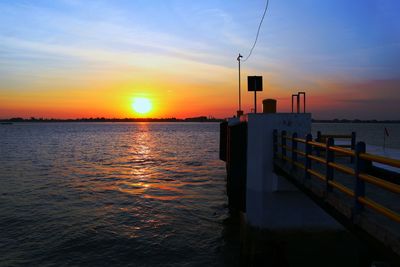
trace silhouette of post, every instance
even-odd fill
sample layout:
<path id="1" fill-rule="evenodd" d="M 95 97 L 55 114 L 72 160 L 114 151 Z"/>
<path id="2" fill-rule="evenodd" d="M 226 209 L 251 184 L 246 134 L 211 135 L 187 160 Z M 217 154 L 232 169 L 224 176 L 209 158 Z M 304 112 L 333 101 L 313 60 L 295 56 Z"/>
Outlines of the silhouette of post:
<path id="1" fill-rule="evenodd" d="M 238 85 L 239 93 L 239 108 L 237 112 L 237 117 L 239 117 L 244 114 L 243 113 L 241 109 L 241 58 L 243 57 L 239 52 L 238 58 L 237 56 L 238 64 L 238 75 L 239 87 Z"/>
<path id="2" fill-rule="evenodd" d="M 262 77 L 263 76 L 248 76 L 248 91 L 254 91 L 254 113 L 257 113 L 257 102 L 256 93 L 257 91 L 261 91 L 263 90 Z"/>

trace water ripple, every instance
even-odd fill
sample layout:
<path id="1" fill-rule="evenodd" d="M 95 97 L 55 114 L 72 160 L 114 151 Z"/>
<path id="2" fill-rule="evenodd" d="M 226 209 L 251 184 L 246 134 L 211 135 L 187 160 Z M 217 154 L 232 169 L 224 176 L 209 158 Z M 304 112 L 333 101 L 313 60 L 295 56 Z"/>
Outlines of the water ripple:
<path id="1" fill-rule="evenodd" d="M 224 179 L 224 165 L 218 159 L 218 124 L 151 124 L 147 123 L 105 124 L 66 123 L 38 124 L 15 124 L 10 128 L 0 127 L 0 232 L 0 265 L 13 266 L 40 265 L 44 266 L 97 265 L 144 266 L 206 266 L 223 265 L 219 248 L 225 244 L 220 236 L 223 228 L 222 222 L 227 216 Z"/>

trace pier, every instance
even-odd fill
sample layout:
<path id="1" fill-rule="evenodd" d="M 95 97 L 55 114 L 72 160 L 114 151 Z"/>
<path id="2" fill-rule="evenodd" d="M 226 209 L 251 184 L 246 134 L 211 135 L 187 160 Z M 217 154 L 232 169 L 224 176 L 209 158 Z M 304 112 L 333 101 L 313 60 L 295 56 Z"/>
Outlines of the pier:
<path id="1" fill-rule="evenodd" d="M 360 231 L 386 246 L 400 256 L 400 207 L 399 203 L 400 185 L 386 180 L 385 177 L 379 177 L 369 174 L 369 170 L 373 163 L 378 163 L 400 168 L 400 161 L 366 153 L 365 148 L 365 143 L 361 142 L 357 143 L 355 150 L 346 149 L 335 145 L 332 137 L 327 139 L 325 143 L 315 142 L 309 133 L 305 139 L 298 138 L 296 132 L 290 136 L 284 131 L 279 134 L 274 130 L 274 167 L 275 171 L 288 179 L 302 191 L 313 199 L 320 206 L 348 228 L 354 231 Z M 325 157 L 315 155 L 321 153 L 321 149 Z M 348 156 L 349 160 L 338 156 Z"/>
<path id="2" fill-rule="evenodd" d="M 221 123 L 221 143 L 220 158 L 227 162 L 227 190 L 230 206 L 242 213 L 246 225 L 254 229 L 272 231 L 314 231 L 335 229 L 338 223 L 372 247 L 384 252 L 398 265 L 400 254 L 400 181 L 389 179 L 382 172 L 377 172 L 373 166 L 378 164 L 400 169 L 400 160 L 392 159 L 367 153 L 365 142 L 355 142 L 355 134 L 331 136 L 319 134 L 315 139 L 311 134 L 311 113 L 271 113 L 269 114 L 250 114 Z M 335 145 L 335 139 L 346 138 L 352 141 L 346 146 L 339 142 Z"/>

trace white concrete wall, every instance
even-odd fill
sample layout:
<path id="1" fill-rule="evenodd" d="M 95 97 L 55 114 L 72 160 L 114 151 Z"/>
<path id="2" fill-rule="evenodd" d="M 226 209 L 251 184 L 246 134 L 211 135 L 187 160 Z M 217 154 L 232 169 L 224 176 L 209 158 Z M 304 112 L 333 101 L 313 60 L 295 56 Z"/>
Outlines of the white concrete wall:
<path id="1" fill-rule="evenodd" d="M 285 179 L 277 176 L 273 171 L 273 130 L 276 129 L 280 132 L 285 129 L 290 136 L 293 132 L 298 132 L 298 137 L 305 138 L 306 134 L 311 133 L 311 114 L 281 113 L 274 114 L 248 114 L 245 118 L 248 123 L 247 166 L 246 213 L 246 218 L 250 225 L 263 228 L 283 228 L 287 229 L 304 228 L 316 228 L 320 227 L 325 228 L 329 226 L 339 227 L 340 226 L 323 211 Z"/>
<path id="2" fill-rule="evenodd" d="M 276 129 L 279 131 L 286 130 L 289 135 L 297 131 L 299 137 L 305 137 L 306 134 L 311 133 L 311 114 L 275 113 L 277 114 L 251 114 L 247 115 L 248 128 L 247 177 L 247 188 L 256 191 L 271 192 L 281 190 L 293 190 L 293 187 L 289 185 L 284 181 L 278 180 L 276 176 L 273 172 L 273 166 L 272 162 L 273 154 L 273 130 Z"/>

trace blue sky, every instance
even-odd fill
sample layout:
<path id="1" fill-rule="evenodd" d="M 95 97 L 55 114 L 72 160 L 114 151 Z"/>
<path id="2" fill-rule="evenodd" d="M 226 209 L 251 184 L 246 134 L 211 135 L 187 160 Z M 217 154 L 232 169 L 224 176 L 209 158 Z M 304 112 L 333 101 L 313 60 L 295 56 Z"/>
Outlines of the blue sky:
<path id="1" fill-rule="evenodd" d="M 220 98 L 227 99 L 226 107 L 221 107 L 217 100 L 204 108 L 217 116 L 228 116 L 236 110 L 237 66 L 236 57 L 239 52 L 246 56 L 253 43 L 259 21 L 266 1 L 223 1 L 151 0 L 113 1 L 80 1 L 74 0 L 52 1 L 4 1 L 0 2 L 0 102 L 11 104 L 0 110 L 0 116 L 23 115 L 41 108 L 41 114 L 64 114 L 52 107 L 50 103 L 85 105 L 84 99 L 93 92 L 92 84 L 96 84 L 104 98 L 110 97 L 106 90 L 120 90 L 126 98 L 129 90 L 133 93 L 148 94 L 156 99 L 167 97 L 161 92 L 174 91 L 170 88 L 190 88 L 187 98 L 194 102 Z M 288 110 L 290 96 L 294 91 L 305 90 L 310 95 L 311 107 L 315 117 L 323 118 L 344 117 L 399 119 L 400 55 L 400 18 L 396 15 L 400 9 L 400 2 L 393 0 L 355 0 L 351 1 L 339 0 L 298 0 L 286 1 L 270 0 L 269 10 L 266 16 L 257 45 L 250 59 L 242 65 L 244 75 L 264 75 L 266 89 L 260 96 L 277 98 L 282 111 Z M 251 108 L 252 97 L 244 94 L 244 104 L 247 109 Z M 16 103 L 40 103 L 22 110 Z M 165 110 L 164 116 L 180 114 L 177 110 Z M 107 108 L 96 113 L 112 114 L 112 108 Z M 76 101 L 65 103 L 64 98 L 72 95 Z M 200 104 L 191 114 L 199 113 L 202 109 Z M 74 112 L 64 115 L 79 114 L 79 109 L 74 107 Z M 147 88 L 145 92 L 139 92 L 138 87 Z M 155 83 L 158 78 L 163 85 Z M 42 99 L 48 99 L 40 105 Z"/>

